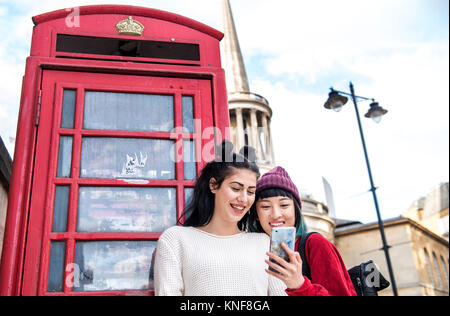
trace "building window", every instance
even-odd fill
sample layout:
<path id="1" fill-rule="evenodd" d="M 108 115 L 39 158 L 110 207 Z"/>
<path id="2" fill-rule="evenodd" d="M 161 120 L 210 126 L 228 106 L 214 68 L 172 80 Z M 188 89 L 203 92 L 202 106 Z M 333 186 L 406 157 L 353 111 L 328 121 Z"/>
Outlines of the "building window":
<path id="1" fill-rule="evenodd" d="M 430 257 L 426 248 L 424 248 L 424 252 L 425 256 L 427 270 L 429 278 L 430 281 L 433 288 L 436 288 L 435 280 L 433 276 L 431 262 Z"/>
<path id="2" fill-rule="evenodd" d="M 440 257 L 441 261 L 442 270 L 444 273 L 444 281 L 447 287 L 448 290 L 449 288 L 449 280 L 447 266 L 443 257 L 442 256 Z"/>
<path id="3" fill-rule="evenodd" d="M 432 253 L 433 257 L 434 269 L 435 269 L 437 284 L 437 288 L 442 289 L 443 287 L 442 275 L 440 270 L 439 268 L 439 264 L 435 253 L 434 252 Z"/>

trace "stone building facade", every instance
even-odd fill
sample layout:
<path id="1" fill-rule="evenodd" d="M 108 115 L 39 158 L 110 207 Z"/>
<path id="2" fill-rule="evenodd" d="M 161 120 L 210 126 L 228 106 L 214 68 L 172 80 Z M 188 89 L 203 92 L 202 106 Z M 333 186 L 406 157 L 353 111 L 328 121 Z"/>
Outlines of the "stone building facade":
<path id="1" fill-rule="evenodd" d="M 449 241 L 449 182 L 439 184 L 439 185 L 434 188 L 425 196 L 415 201 L 407 211 L 402 215 L 419 223 L 436 234 L 440 235 Z"/>
<path id="2" fill-rule="evenodd" d="M 449 242 L 441 236 L 436 234 L 413 220 L 400 216 L 400 217 L 383 221 L 387 242 L 390 247 L 389 251 L 399 296 L 444 296 L 449 295 L 448 273 L 449 269 Z M 347 267 L 351 267 L 372 259 L 377 264 L 381 272 L 385 277 L 389 276 L 379 230 L 377 222 L 367 224 L 355 224 L 336 228 L 334 232 L 335 243 Z M 380 295 L 392 295 L 392 290 L 390 286 L 389 288 L 380 293 Z"/>

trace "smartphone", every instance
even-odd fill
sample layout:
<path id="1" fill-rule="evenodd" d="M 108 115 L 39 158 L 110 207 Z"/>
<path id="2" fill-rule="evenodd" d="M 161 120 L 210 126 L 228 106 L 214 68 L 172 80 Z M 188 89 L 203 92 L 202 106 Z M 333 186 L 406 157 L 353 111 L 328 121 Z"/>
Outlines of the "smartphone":
<path id="1" fill-rule="evenodd" d="M 295 227 L 280 227 L 276 228 L 273 228 L 271 233 L 270 248 L 270 252 L 282 258 L 289 263 L 289 257 L 285 250 L 281 247 L 281 243 L 285 243 L 292 251 L 294 251 L 295 243 Z M 279 272 L 269 266 L 269 270 L 279 273 Z M 274 260 L 270 259 L 270 261 L 275 262 Z"/>

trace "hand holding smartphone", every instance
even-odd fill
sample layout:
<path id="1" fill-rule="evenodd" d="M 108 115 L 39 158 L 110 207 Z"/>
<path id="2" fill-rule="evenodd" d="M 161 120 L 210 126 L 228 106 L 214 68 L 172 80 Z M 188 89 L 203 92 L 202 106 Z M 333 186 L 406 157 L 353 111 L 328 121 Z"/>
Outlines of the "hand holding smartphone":
<path id="1" fill-rule="evenodd" d="M 288 262 L 290 261 L 289 256 L 286 252 L 281 246 L 281 243 L 285 243 L 292 251 L 294 251 L 295 243 L 295 227 L 276 227 L 278 228 L 273 228 L 271 233 L 270 252 L 282 258 Z M 269 270 L 279 273 L 279 272 L 269 266 Z M 276 263 L 274 260 L 270 259 L 270 261 Z"/>

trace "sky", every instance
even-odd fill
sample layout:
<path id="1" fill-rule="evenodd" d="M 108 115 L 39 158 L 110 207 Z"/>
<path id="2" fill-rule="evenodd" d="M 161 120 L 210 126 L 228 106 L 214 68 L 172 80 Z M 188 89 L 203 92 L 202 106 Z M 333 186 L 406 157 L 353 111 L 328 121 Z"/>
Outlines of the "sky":
<path id="1" fill-rule="evenodd" d="M 389 111 L 378 125 L 364 116 L 371 102 L 362 101 L 358 104 L 382 217 L 386 219 L 398 216 L 404 212 L 417 200 L 449 178 L 449 0 L 316 0 L 230 0 L 251 91 L 267 98 L 273 111 L 271 126 L 276 164 L 285 168 L 300 190 L 321 202 L 325 202 L 322 181 L 323 176 L 332 186 L 337 217 L 364 222 L 376 222 L 376 214 L 354 108 L 350 101 L 339 113 L 324 109 L 330 87 L 349 93 L 349 82 L 353 83 L 357 95 L 375 99 L 381 106 Z M 20 0 L 10 1 L 0 0 L 0 33 L 2 37 L 0 49 L 0 135 L 13 156 L 22 81 L 25 68 L 25 60 L 29 53 L 32 29 L 32 16 L 53 10 L 91 4 L 123 4 L 123 1 L 109 0 L 105 1 L 47 0 L 38 1 Z M 222 31 L 221 0 L 130 0 L 125 4 L 155 8 L 181 14 Z"/>

